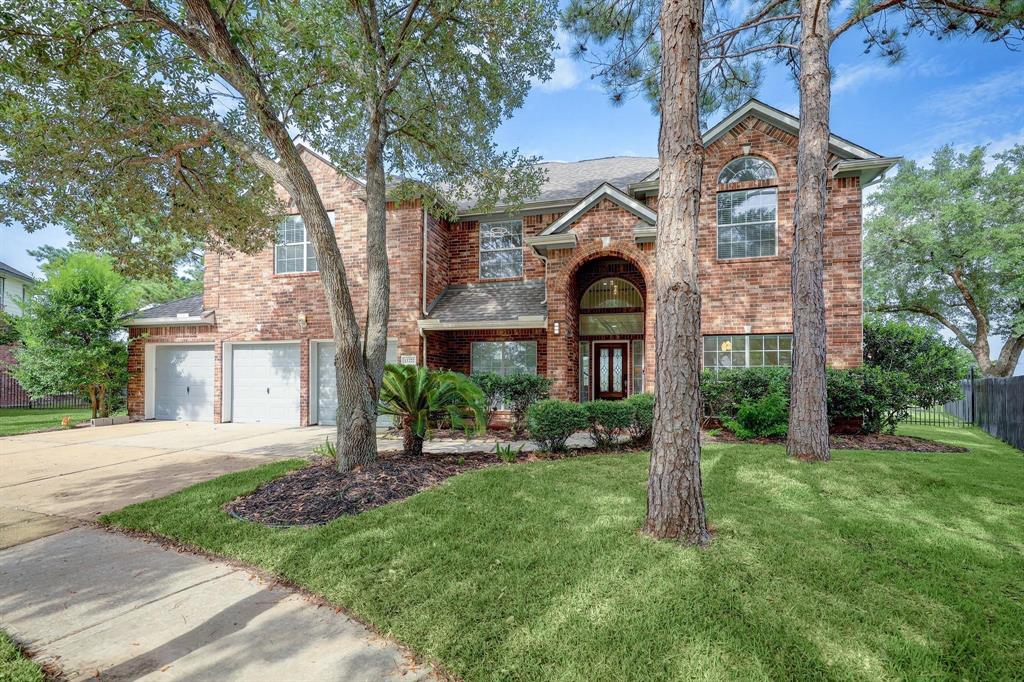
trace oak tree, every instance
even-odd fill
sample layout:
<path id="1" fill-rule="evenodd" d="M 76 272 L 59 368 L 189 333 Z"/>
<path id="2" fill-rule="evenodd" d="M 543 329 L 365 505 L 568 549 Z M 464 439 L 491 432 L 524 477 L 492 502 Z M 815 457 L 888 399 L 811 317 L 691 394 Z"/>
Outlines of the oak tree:
<path id="1" fill-rule="evenodd" d="M 947 146 L 936 151 L 928 165 L 904 161 L 897 175 L 884 181 L 871 200 L 872 212 L 865 227 L 865 301 L 867 309 L 937 323 L 950 332 L 960 345 L 970 351 L 984 375 L 1002 377 L 1012 375 L 1024 349 L 1024 144 L 990 157 L 994 165 L 988 167 L 983 146 L 962 154 Z M 989 336 L 1003 337 L 1005 341 L 995 360 L 991 356 Z"/>
<path id="2" fill-rule="evenodd" d="M 549 75 L 555 7 L 544 0 L 338 0 L 320 3 L 223 0 L 79 0 L 57 3 L 27 0 L 14 12 L 0 11 L 0 175 L 0 222 L 34 229 L 51 222 L 67 227 L 86 248 L 101 249 L 141 269 L 156 269 L 197 246 L 254 252 L 268 244 L 283 208 L 274 193 L 277 185 L 302 217 L 316 255 L 336 345 L 338 466 L 343 470 L 375 459 L 377 401 L 386 353 L 389 294 L 385 212 L 388 174 L 413 180 L 429 204 L 442 184 L 449 201 L 478 196 L 484 205 L 501 195 L 507 203 L 536 189 L 538 176 L 528 158 L 497 150 L 492 140 L 497 125 L 522 103 L 532 82 Z M 300 137 L 343 170 L 366 179 L 367 316 L 358 320 L 349 287 L 349 277 L 325 205 L 300 154 Z"/>

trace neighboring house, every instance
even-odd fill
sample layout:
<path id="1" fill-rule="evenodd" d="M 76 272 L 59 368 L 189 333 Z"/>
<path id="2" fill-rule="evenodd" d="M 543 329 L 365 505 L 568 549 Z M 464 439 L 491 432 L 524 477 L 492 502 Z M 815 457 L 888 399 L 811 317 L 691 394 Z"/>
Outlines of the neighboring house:
<path id="1" fill-rule="evenodd" d="M 21 305 L 28 295 L 28 290 L 35 281 L 33 277 L 14 268 L 0 261 L 0 310 L 16 316 L 21 316 Z"/>
<path id="2" fill-rule="evenodd" d="M 656 158 L 612 157 L 569 163 L 544 163 L 548 178 L 538 194 L 513 214 L 497 209 L 485 214 L 466 204 L 454 223 L 434 217 L 417 202 L 388 203 L 388 238 L 392 285 L 388 361 L 467 372 L 537 372 L 551 378 L 553 396 L 574 400 L 613 399 L 654 388 L 654 302 L 652 297 L 658 181 Z M 284 219 L 276 243 L 257 255 L 207 252 L 203 295 L 149 308 L 131 321 L 129 409 L 133 415 L 225 421 L 265 421 L 304 425 L 334 420 L 333 338 L 316 262 L 299 215 Z M 790 284 L 798 120 L 753 99 L 707 132 L 698 242 L 705 367 L 789 365 L 792 345 Z M 861 242 L 862 188 L 897 163 L 834 135 L 824 255 L 829 363 L 842 368 L 862 361 Z M 365 314 L 365 216 L 362 184 L 308 149 L 302 151 L 333 218 L 359 318 Z"/>

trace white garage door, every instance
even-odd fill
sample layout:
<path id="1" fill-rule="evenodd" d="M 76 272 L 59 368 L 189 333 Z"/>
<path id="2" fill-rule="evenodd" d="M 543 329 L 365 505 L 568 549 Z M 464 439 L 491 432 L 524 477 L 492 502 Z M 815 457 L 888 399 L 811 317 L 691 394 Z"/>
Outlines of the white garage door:
<path id="1" fill-rule="evenodd" d="M 213 421 L 214 351 L 213 346 L 158 346 L 155 350 L 155 363 L 154 418 L 164 420 Z"/>
<path id="2" fill-rule="evenodd" d="M 236 422 L 262 422 L 298 425 L 300 418 L 300 350 L 298 344 L 246 344 L 232 346 L 232 420 Z"/>
<path id="3" fill-rule="evenodd" d="M 323 425 L 336 425 L 337 396 L 334 363 L 335 349 L 335 343 L 317 343 L 317 410 L 319 423 Z M 398 359 L 397 346 L 397 340 L 389 339 L 387 343 L 386 363 L 397 363 Z M 386 428 L 391 425 L 390 418 L 382 415 L 378 420 L 378 427 Z"/>

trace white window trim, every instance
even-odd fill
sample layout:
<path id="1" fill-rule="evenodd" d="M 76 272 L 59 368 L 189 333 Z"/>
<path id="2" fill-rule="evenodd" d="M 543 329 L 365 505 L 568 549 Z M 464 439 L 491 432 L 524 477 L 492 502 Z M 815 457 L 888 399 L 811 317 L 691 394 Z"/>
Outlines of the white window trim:
<path id="1" fill-rule="evenodd" d="M 727 261 L 772 258 L 777 258 L 779 254 L 778 203 L 779 192 L 777 186 L 731 190 L 723 190 L 716 193 L 716 236 L 715 249 L 716 261 Z M 723 225 L 718 220 L 718 197 L 722 195 L 743 192 L 763 191 L 765 190 L 773 190 L 775 194 L 775 217 L 773 221 L 774 227 L 774 240 L 773 253 L 768 255 L 723 257 L 719 255 L 720 232 Z M 761 220 L 738 223 L 731 223 L 724 225 L 726 227 L 763 224 L 768 221 Z"/>
<path id="2" fill-rule="evenodd" d="M 309 270 L 308 265 L 309 253 L 312 247 L 308 232 L 301 214 L 289 214 L 282 217 L 282 221 L 297 216 L 302 222 L 304 242 L 286 242 L 282 243 L 278 242 L 275 235 L 275 240 L 273 248 L 274 274 L 289 275 L 311 273 L 319 272 L 319 258 L 317 262 L 317 270 Z M 303 270 L 299 270 L 287 272 L 280 272 L 278 268 L 277 247 L 282 245 L 287 246 L 294 246 L 301 243 L 303 246 Z M 328 216 L 333 229 L 335 225 L 335 211 L 328 211 Z"/>
<path id="3" fill-rule="evenodd" d="M 703 339 L 728 337 L 730 338 L 743 337 L 746 341 L 744 345 L 744 366 L 737 366 L 723 367 L 717 364 L 711 368 L 715 370 L 726 369 L 736 369 L 782 367 L 791 367 L 793 354 L 792 333 L 764 333 L 756 334 L 707 334 L 702 337 L 701 354 L 701 362 L 702 368 L 707 367 L 704 363 L 704 354 L 708 352 L 703 348 Z M 753 337 L 775 337 L 779 339 L 786 337 L 790 337 L 790 347 L 787 352 L 777 347 L 775 353 L 790 352 L 790 362 L 787 366 L 782 364 L 774 365 L 763 364 L 757 365 L 750 365 L 751 346 L 750 341 Z M 719 354 L 726 351 L 717 350 L 712 351 Z M 765 352 L 762 344 L 761 353 Z"/>
<path id="4" fill-rule="evenodd" d="M 482 257 L 484 253 L 496 253 L 509 251 L 510 252 L 518 251 L 522 254 L 524 241 L 523 232 L 523 221 L 516 219 L 514 220 L 497 220 L 478 223 L 478 273 L 479 279 L 484 280 L 521 279 L 524 275 L 525 265 L 524 260 L 521 255 L 518 275 L 493 277 L 483 276 Z M 517 224 L 519 228 L 520 240 L 520 246 L 500 249 L 483 249 L 483 232 L 485 227 L 494 224 Z"/>

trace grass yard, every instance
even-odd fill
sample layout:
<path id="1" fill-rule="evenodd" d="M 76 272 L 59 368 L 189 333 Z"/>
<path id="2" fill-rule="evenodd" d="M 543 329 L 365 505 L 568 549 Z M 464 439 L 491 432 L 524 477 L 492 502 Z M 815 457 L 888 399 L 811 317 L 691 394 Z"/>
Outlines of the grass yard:
<path id="1" fill-rule="evenodd" d="M 43 682 L 45 678 L 41 668 L 36 663 L 25 657 L 17 646 L 4 632 L 0 631 L 0 682 Z"/>
<path id="2" fill-rule="evenodd" d="M 275 463 L 194 486 L 165 498 L 129 507 L 104 519 L 118 526 L 154 532 L 270 570 L 327 597 L 465 680 L 915 679 L 1020 679 L 1024 654 L 1024 455 L 974 429 L 906 428 L 904 434 L 946 439 L 972 449 L 967 455 L 838 451 L 829 465 L 790 462 L 781 446 L 711 445 L 704 452 L 705 498 L 716 538 L 705 552 L 656 542 L 637 534 L 645 512 L 646 455 L 599 456 L 496 467 L 462 475 L 404 501 L 316 528 L 275 530 L 234 520 L 219 510 L 222 504 L 302 462 Z"/>
<path id="3" fill-rule="evenodd" d="M 51 429 L 60 427 L 62 418 L 70 415 L 72 424 L 91 419 L 91 410 L 87 408 L 0 408 L 0 436 L 6 436 Z"/>

